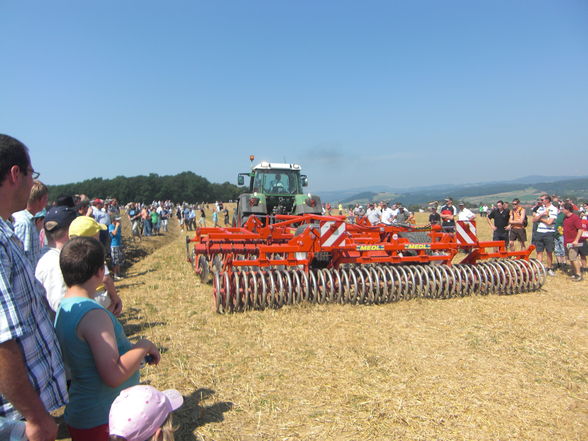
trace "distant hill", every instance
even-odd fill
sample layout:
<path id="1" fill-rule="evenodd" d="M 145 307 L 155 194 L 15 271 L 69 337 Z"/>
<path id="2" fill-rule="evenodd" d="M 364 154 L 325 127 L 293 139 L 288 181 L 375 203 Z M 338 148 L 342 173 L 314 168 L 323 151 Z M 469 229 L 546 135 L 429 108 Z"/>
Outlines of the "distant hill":
<path id="1" fill-rule="evenodd" d="M 472 204 L 495 202 L 500 199 L 511 200 L 516 196 L 524 202 L 531 202 L 540 194 L 545 192 L 579 200 L 588 200 L 588 177 L 577 178 L 561 177 L 531 176 L 505 182 L 496 182 L 461 185 L 442 185 L 434 187 L 425 187 L 394 190 L 388 187 L 384 188 L 379 187 L 376 191 L 367 189 L 350 195 L 351 190 L 340 191 L 341 199 L 333 198 L 335 192 L 316 193 L 326 202 L 352 204 L 358 203 L 362 204 L 375 201 L 400 201 L 407 205 L 424 205 L 431 201 L 444 199 L 449 196 L 456 200 L 464 200 Z"/>

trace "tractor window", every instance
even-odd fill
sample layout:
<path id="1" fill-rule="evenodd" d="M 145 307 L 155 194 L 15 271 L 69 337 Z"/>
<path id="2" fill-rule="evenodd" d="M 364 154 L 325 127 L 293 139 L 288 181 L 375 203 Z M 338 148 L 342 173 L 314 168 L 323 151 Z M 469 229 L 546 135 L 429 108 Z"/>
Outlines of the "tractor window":
<path id="1" fill-rule="evenodd" d="M 281 170 L 277 171 L 269 171 L 261 173 L 257 172 L 254 184 L 254 192 L 258 185 L 263 188 L 264 193 L 273 194 L 296 194 L 301 192 L 300 189 L 299 176 L 295 171 L 285 170 Z"/>
<path id="2" fill-rule="evenodd" d="M 254 178 L 252 191 L 255 192 L 263 192 L 263 180 L 264 176 L 263 174 L 259 172 L 255 174 L 255 178 Z"/>

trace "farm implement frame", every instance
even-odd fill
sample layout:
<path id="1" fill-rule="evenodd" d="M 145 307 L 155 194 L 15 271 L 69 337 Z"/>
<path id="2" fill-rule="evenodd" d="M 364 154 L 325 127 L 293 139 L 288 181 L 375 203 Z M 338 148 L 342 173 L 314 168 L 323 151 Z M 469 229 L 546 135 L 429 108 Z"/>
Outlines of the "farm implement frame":
<path id="1" fill-rule="evenodd" d="M 252 309 L 274 308 L 301 302 L 371 304 L 384 303 L 417 297 L 444 298 L 490 293 L 509 294 L 538 290 L 545 282 L 547 272 L 540 262 L 529 257 L 535 247 L 520 251 L 508 251 L 503 241 L 478 241 L 476 233 L 476 224 L 472 221 L 456 221 L 455 232 L 443 232 L 440 226 L 371 226 L 363 219 L 357 224 L 347 223 L 344 217 L 306 214 L 301 216 L 275 215 L 264 218 L 251 216 L 242 227 L 197 229 L 194 238 L 186 238 L 188 259 L 203 282 L 213 279 L 214 301 L 217 312 L 234 312 Z"/>

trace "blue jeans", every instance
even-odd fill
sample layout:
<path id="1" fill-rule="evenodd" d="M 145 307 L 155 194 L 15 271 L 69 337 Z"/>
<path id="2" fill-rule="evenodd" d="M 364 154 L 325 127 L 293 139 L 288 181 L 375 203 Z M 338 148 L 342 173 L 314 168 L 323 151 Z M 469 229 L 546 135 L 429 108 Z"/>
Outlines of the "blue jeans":
<path id="1" fill-rule="evenodd" d="M 150 220 L 148 219 L 144 221 L 144 228 L 143 235 L 146 236 L 151 236 L 152 232 L 152 225 Z"/>

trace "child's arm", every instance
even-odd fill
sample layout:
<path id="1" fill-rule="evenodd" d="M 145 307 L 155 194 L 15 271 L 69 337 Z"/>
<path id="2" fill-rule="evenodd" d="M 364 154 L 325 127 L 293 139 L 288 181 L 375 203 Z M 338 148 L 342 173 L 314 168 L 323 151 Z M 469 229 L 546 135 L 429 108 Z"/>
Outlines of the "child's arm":
<path id="1" fill-rule="evenodd" d="M 111 311 L 114 315 L 118 317 L 122 311 L 122 300 L 118 294 L 114 282 L 110 276 L 111 275 L 105 275 L 103 279 L 103 283 L 106 290 L 110 298 L 111 303 L 107 309 Z"/>
<path id="2" fill-rule="evenodd" d="M 145 339 L 140 340 L 127 352 L 120 357 L 114 333 L 114 329 L 111 319 L 105 311 L 100 309 L 96 309 L 87 313 L 80 322 L 77 329 L 78 335 L 86 341 L 91 349 L 97 370 L 103 382 L 110 387 L 118 387 L 139 369 L 141 363 L 147 354 L 154 356 L 152 364 L 158 364 L 160 357 L 159 352 L 153 343 Z"/>

